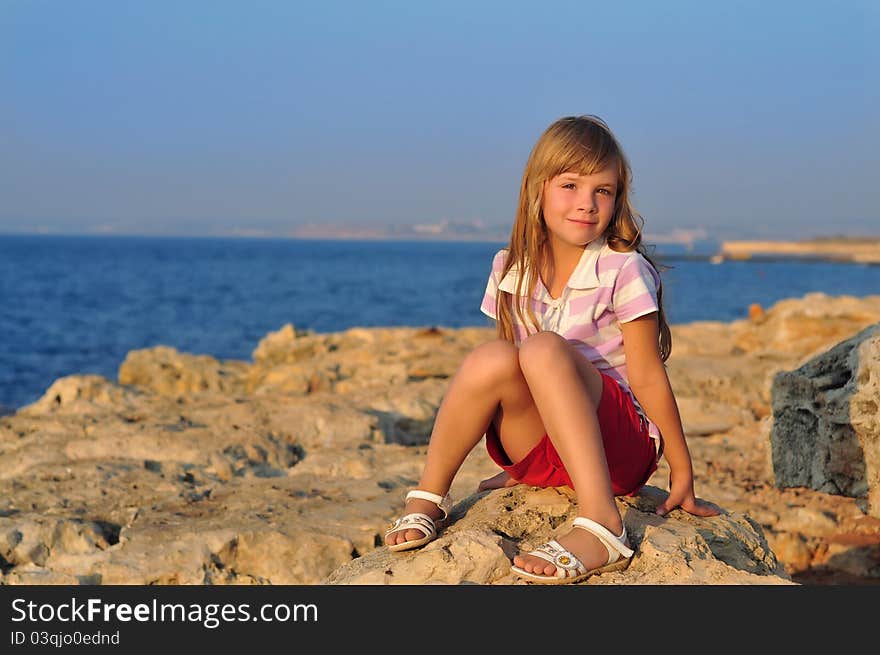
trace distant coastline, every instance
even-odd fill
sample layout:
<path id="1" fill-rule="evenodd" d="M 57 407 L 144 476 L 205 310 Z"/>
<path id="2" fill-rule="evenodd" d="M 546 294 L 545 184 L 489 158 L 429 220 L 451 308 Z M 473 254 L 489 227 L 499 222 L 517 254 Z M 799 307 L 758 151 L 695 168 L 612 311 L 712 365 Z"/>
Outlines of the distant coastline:
<path id="1" fill-rule="evenodd" d="M 0 233 L 1 236 L 94 237 L 196 238 L 219 238 L 363 241 L 421 241 L 454 242 L 507 243 L 510 238 L 510 225 L 477 220 L 443 220 L 435 222 L 386 224 L 378 223 L 357 224 L 353 223 L 315 222 L 286 225 L 218 228 L 199 231 L 193 226 L 181 227 L 173 233 L 144 231 L 131 225 L 104 224 L 91 229 L 76 231 L 40 227 L 29 230 Z M 677 228 L 669 231 L 643 234 L 644 243 L 710 255 L 717 250 L 718 240 L 710 238 L 704 228 L 688 229 Z"/>
<path id="2" fill-rule="evenodd" d="M 847 262 L 869 264 L 880 264 L 880 239 L 868 237 L 826 237 L 800 241 L 774 241 L 770 240 L 754 241 L 723 241 L 719 252 L 712 261 L 734 260 L 745 261 L 757 258 L 776 257 L 810 259 L 826 261 Z"/>

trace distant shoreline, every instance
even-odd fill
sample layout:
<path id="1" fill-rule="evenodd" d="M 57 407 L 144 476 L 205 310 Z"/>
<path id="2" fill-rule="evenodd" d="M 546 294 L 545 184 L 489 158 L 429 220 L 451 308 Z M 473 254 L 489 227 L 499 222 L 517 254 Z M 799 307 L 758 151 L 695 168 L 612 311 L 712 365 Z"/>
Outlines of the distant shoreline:
<path id="1" fill-rule="evenodd" d="M 752 260 L 758 257 L 778 257 L 789 259 L 831 261 L 849 263 L 880 264 L 880 239 L 872 238 L 825 237 L 802 241 L 726 241 L 721 244 L 720 252 L 713 259 L 716 263 L 725 260 Z"/>

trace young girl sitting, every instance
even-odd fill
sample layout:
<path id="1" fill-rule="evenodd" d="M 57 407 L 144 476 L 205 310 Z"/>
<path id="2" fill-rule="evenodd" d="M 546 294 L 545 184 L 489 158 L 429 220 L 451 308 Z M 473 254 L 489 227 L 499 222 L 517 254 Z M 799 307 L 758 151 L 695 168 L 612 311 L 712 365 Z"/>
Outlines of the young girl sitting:
<path id="1" fill-rule="evenodd" d="M 570 533 L 514 558 L 512 572 L 529 581 L 545 583 L 575 582 L 601 572 L 626 568 L 633 554 L 614 496 L 636 494 L 653 474 L 663 453 L 670 467 L 670 494 L 656 509 L 662 515 L 677 507 L 699 516 L 714 516 L 718 510 L 695 497 L 691 459 L 664 363 L 671 352 L 671 335 L 663 312 L 660 276 L 641 244 L 641 219 L 630 204 L 631 173 L 626 157 L 605 122 L 593 116 L 565 117 L 551 124 L 535 144 L 525 168 L 509 247 L 496 253 L 481 310 L 495 320 L 499 338 L 480 345 L 466 357 L 452 379 L 437 414 L 418 488 L 406 494 L 405 514 L 386 531 L 385 542 L 393 552 L 420 547 L 436 537 L 438 521 L 445 519 L 452 505 L 447 493 L 468 452 L 485 436 L 488 453 L 503 471 L 480 484 L 480 490 L 522 484 L 544 487 L 566 485 L 575 491 L 578 516 Z"/>

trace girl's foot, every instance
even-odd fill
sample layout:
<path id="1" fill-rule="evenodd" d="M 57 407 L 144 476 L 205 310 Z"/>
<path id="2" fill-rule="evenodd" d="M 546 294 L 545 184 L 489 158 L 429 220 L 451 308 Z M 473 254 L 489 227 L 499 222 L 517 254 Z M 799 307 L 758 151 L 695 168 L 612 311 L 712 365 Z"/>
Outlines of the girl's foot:
<path id="1" fill-rule="evenodd" d="M 604 544 L 594 534 L 582 529 L 573 529 L 568 533 L 557 540 L 560 545 L 580 560 L 588 571 L 605 565 L 608 560 L 608 551 Z M 521 554 L 513 558 L 514 565 L 528 572 L 546 576 L 553 576 L 556 572 L 556 566 L 545 559 L 531 555 Z M 610 530 L 616 534 L 621 534 L 623 524 Z"/>
<path id="2" fill-rule="evenodd" d="M 477 493 L 487 490 L 510 487 L 519 484 L 518 481 L 514 480 L 506 471 L 502 471 L 491 478 L 484 479 L 479 483 Z"/>
<path id="3" fill-rule="evenodd" d="M 431 518 L 435 522 L 444 515 L 443 510 L 435 503 L 428 500 L 417 498 L 410 498 L 406 503 L 402 515 L 413 513 L 420 513 L 425 514 Z M 385 539 L 385 544 L 390 546 L 420 539 L 426 536 L 421 530 L 402 528 L 388 534 Z"/>

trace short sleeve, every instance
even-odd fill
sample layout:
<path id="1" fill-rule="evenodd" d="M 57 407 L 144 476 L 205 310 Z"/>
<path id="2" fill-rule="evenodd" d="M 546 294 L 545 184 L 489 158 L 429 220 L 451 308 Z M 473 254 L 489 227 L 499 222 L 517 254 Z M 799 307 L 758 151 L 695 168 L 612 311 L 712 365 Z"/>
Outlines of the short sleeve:
<path id="1" fill-rule="evenodd" d="M 658 295 L 658 290 L 660 283 L 659 275 L 645 258 L 640 253 L 633 253 L 620 270 L 615 280 L 612 298 L 613 309 L 620 323 L 629 322 L 639 317 L 659 310 Z"/>
<path id="2" fill-rule="evenodd" d="M 494 256 L 492 266 L 486 288 L 480 308 L 482 312 L 491 318 L 497 320 L 496 311 L 496 298 L 498 286 L 500 282 L 503 269 L 506 259 L 506 249 L 502 249 Z"/>

